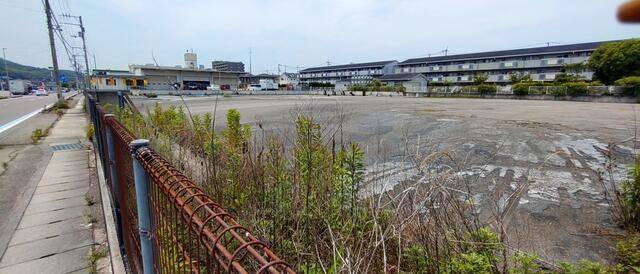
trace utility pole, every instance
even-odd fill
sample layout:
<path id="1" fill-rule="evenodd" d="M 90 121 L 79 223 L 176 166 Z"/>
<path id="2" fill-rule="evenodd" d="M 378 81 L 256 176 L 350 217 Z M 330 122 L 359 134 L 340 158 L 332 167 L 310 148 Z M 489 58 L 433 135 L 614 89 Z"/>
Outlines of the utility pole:
<path id="1" fill-rule="evenodd" d="M 5 85 L 6 90 L 9 90 L 9 80 L 8 71 L 6 55 L 6 49 L 8 48 L 2 48 L 3 52 L 3 56 L 5 71 L 6 87 Z"/>
<path id="2" fill-rule="evenodd" d="M 74 53 L 73 58 L 73 65 L 76 78 L 75 86 L 76 90 L 79 88 L 79 73 L 80 75 L 79 67 L 77 63 L 76 55 Z M 70 88 L 70 87 L 71 86 L 67 87 Z"/>
<path id="3" fill-rule="evenodd" d="M 50 5 L 49 0 L 44 0 L 48 31 L 49 36 L 53 67 L 53 74 L 54 80 L 56 84 L 56 91 L 59 104 L 62 103 L 63 99 L 61 91 L 59 76 L 59 71 L 56 52 L 55 45 L 53 29 L 52 22 L 52 13 Z"/>
<path id="4" fill-rule="evenodd" d="M 82 40 L 82 48 L 84 55 L 84 57 L 86 72 L 84 79 L 84 85 L 86 89 L 88 86 L 88 82 L 90 73 L 90 69 L 88 60 L 85 35 L 85 30 L 82 19 L 82 16 L 76 16 L 65 14 L 64 17 L 74 18 L 78 20 L 78 24 L 68 23 L 66 23 L 66 24 L 78 26 L 80 28 L 80 32 L 78 32 L 78 36 L 72 36 L 75 37 L 80 37 Z"/>
<path id="5" fill-rule="evenodd" d="M 88 62 L 87 52 L 85 36 L 85 29 L 83 25 L 82 16 L 78 16 L 79 21 L 81 30 L 80 35 L 82 39 L 83 48 L 86 72 L 85 83 L 85 89 L 88 88 L 88 83 L 90 75 L 90 68 Z"/>
<path id="6" fill-rule="evenodd" d="M 249 61 L 250 73 L 249 73 L 251 76 L 252 72 L 252 50 L 250 47 L 249 52 Z"/>
<path id="7" fill-rule="evenodd" d="M 96 55 L 95 54 L 91 54 L 93 55 L 94 66 L 94 70 L 97 70 L 97 68 Z"/>

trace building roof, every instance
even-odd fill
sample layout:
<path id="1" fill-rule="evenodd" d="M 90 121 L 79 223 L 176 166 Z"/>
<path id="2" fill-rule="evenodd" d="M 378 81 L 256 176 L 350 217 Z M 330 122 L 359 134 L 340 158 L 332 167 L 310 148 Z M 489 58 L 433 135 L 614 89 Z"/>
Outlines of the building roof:
<path id="1" fill-rule="evenodd" d="M 380 77 L 379 80 L 384 81 L 409 81 L 413 79 L 417 76 L 420 77 L 424 77 L 422 74 L 418 73 L 399 73 L 395 74 L 387 74 Z"/>
<path id="2" fill-rule="evenodd" d="M 298 78 L 298 74 L 296 73 L 289 73 L 286 72 L 282 73 L 282 75 L 290 78 Z"/>
<path id="3" fill-rule="evenodd" d="M 120 70 L 102 69 L 94 69 L 92 72 L 93 75 L 102 76 L 133 76 L 133 73 L 127 70 Z"/>
<path id="4" fill-rule="evenodd" d="M 382 67 L 389 64 L 398 61 L 392 60 L 387 61 L 368 62 L 364 63 L 357 63 L 338 65 L 329 66 L 315 67 L 308 68 L 300 71 L 300 73 L 304 73 L 324 71 L 337 70 L 348 69 L 365 68 L 378 67 Z"/>
<path id="5" fill-rule="evenodd" d="M 275 75 L 263 73 L 262 74 L 254 75 L 251 77 L 260 78 L 270 78 L 274 79 L 279 78 L 279 75 Z"/>
<path id="6" fill-rule="evenodd" d="M 173 67 L 171 66 L 166 66 L 144 65 L 137 65 L 133 64 L 129 66 L 134 69 L 157 70 L 183 71 L 199 72 L 208 73 L 215 73 L 238 74 L 244 74 L 245 72 L 223 71 L 218 70 L 214 70 L 210 68 L 206 68 L 202 69 L 198 68 L 186 68 L 178 66 Z"/>
<path id="7" fill-rule="evenodd" d="M 557 53 L 565 52 L 584 51 L 592 51 L 599 47 L 601 44 L 615 41 L 604 41 L 600 42 L 594 42 L 574 44 L 549 46 L 543 47 L 526 48 L 509 50 L 494 51 L 443 56 L 439 56 L 422 58 L 414 58 L 403 61 L 398 65 L 406 65 L 424 63 L 430 63 L 446 61 L 453 61 L 466 60 L 490 58 L 501 57 L 520 56 Z"/>

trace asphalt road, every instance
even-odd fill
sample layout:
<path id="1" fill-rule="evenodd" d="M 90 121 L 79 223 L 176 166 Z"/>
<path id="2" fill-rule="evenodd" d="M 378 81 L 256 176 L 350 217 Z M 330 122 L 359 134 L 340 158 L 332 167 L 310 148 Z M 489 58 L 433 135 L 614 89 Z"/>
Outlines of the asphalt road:
<path id="1" fill-rule="evenodd" d="M 0 126 L 10 122 L 21 117 L 38 109 L 42 109 L 44 106 L 55 102 L 57 98 L 55 94 L 52 94 L 48 96 L 40 96 L 30 95 L 0 100 Z"/>

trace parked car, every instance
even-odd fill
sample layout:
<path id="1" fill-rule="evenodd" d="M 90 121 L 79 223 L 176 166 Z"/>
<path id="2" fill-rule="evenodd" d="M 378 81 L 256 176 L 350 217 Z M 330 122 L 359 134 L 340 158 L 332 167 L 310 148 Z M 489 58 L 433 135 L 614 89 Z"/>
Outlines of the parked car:
<path id="1" fill-rule="evenodd" d="M 248 92 L 249 91 L 258 91 L 262 90 L 262 89 L 261 85 L 257 84 L 253 84 L 247 87 Z"/>
<path id="2" fill-rule="evenodd" d="M 207 85 L 207 90 L 214 91 L 219 91 L 221 90 L 219 85 L 212 84 L 208 86 Z"/>
<path id="3" fill-rule="evenodd" d="M 37 91 L 36 89 L 35 95 L 38 96 L 48 96 L 49 94 L 47 90 L 45 89 L 38 89 Z"/>

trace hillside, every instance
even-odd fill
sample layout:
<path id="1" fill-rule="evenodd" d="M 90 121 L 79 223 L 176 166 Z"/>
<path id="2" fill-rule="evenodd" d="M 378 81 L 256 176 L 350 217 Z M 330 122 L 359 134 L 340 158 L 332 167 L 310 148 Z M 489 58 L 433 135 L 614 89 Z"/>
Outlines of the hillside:
<path id="1" fill-rule="evenodd" d="M 49 81 L 51 78 L 51 73 L 49 69 L 45 68 L 41 68 L 19 64 L 11 61 L 7 60 L 7 65 L 9 77 L 13 79 L 26 79 L 34 81 Z M 68 70 L 61 70 L 60 73 L 70 80 L 75 79 L 75 72 Z M 4 66 L 4 59 L 0 58 L 0 75 L 3 76 L 5 75 Z"/>

